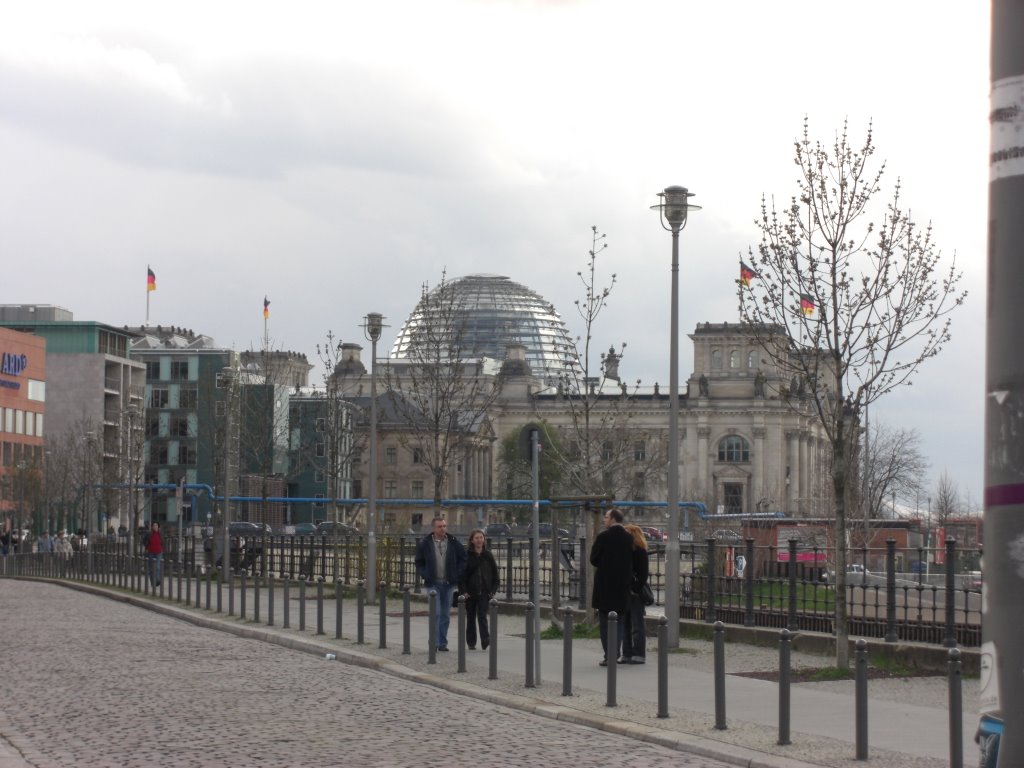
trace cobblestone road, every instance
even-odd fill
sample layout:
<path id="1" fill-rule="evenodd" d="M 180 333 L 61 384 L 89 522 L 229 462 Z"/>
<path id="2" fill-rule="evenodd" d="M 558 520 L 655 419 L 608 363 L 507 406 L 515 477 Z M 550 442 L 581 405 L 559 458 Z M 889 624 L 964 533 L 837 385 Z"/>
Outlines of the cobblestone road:
<path id="1" fill-rule="evenodd" d="M 4 673 L 0 678 L 0 735 L 33 766 L 435 766 L 486 765 L 490 767 L 535 765 L 612 766 L 698 766 L 716 768 L 727 764 L 531 715 L 295 651 L 202 628 L 124 604 L 50 585 L 4 580 L 0 582 L 0 637 Z"/>

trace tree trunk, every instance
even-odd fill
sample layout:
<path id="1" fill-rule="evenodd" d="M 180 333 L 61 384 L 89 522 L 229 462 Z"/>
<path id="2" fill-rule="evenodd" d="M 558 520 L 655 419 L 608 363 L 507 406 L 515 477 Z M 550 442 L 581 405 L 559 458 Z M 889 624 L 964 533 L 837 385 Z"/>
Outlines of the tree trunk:
<path id="1" fill-rule="evenodd" d="M 849 665 L 848 607 L 846 597 L 846 562 L 847 558 L 846 545 L 846 502 L 845 491 L 847 478 L 846 448 L 844 431 L 841 426 L 837 429 L 833 445 L 833 470 L 832 474 L 835 499 L 835 523 L 834 544 L 836 552 L 835 607 L 835 664 L 838 669 L 847 669 Z"/>

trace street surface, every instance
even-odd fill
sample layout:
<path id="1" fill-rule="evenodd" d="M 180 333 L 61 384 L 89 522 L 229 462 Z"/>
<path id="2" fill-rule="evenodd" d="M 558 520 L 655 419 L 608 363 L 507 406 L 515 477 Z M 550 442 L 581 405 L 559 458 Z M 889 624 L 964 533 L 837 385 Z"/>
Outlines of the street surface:
<path id="1" fill-rule="evenodd" d="M 7 752 L 24 760 L 0 758 L 2 768 L 16 766 L 422 766 L 426 767 L 555 765 L 590 766 L 684 766 L 718 768 L 726 763 L 520 712 L 374 671 L 201 627 L 118 602 L 51 585 L 0 579 L 0 645 L 4 650 L 4 673 L 0 679 L 0 733 Z"/>

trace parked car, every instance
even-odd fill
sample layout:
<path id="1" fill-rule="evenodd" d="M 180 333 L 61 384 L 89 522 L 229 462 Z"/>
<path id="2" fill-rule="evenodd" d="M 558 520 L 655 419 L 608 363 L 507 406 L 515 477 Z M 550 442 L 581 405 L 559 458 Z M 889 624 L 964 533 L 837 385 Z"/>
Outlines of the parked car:
<path id="1" fill-rule="evenodd" d="M 332 521 L 324 521 L 316 525 L 316 535 L 321 536 L 344 536 L 358 534 L 358 530 L 353 526 L 343 523 L 336 523 Z"/>
<path id="2" fill-rule="evenodd" d="M 489 538 L 506 538 L 512 535 L 512 527 L 507 523 L 494 523 L 486 525 L 485 529 L 485 536 Z"/>
<path id="3" fill-rule="evenodd" d="M 303 536 L 307 536 L 316 535 L 317 531 L 317 525 L 310 522 L 306 522 L 302 523 L 297 523 L 293 525 L 285 526 L 284 531 L 284 535 Z"/>
<path id="4" fill-rule="evenodd" d="M 667 542 L 668 538 L 668 534 L 664 532 L 660 529 L 655 527 L 642 527 L 641 529 L 645 536 L 648 542 L 659 543 Z"/>
<path id="5" fill-rule="evenodd" d="M 983 579 L 981 571 L 972 571 L 967 574 L 966 584 L 968 589 L 980 591 L 982 589 Z"/>
<path id="6" fill-rule="evenodd" d="M 552 536 L 552 525 L 549 523 L 539 523 L 539 538 L 542 540 L 549 540 Z M 566 529 L 558 528 L 558 536 L 561 538 L 568 538 L 570 534 Z M 531 538 L 533 528 L 531 523 L 526 530 L 526 536 Z"/>

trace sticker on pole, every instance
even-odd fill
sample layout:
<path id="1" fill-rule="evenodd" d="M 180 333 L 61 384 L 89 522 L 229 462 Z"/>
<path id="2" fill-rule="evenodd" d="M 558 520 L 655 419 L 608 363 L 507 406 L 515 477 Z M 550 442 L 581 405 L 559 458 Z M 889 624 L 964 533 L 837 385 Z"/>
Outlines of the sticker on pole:
<path id="1" fill-rule="evenodd" d="M 996 81 L 992 86 L 990 120 L 990 181 L 1024 174 L 1024 77 L 1017 76 Z"/>

